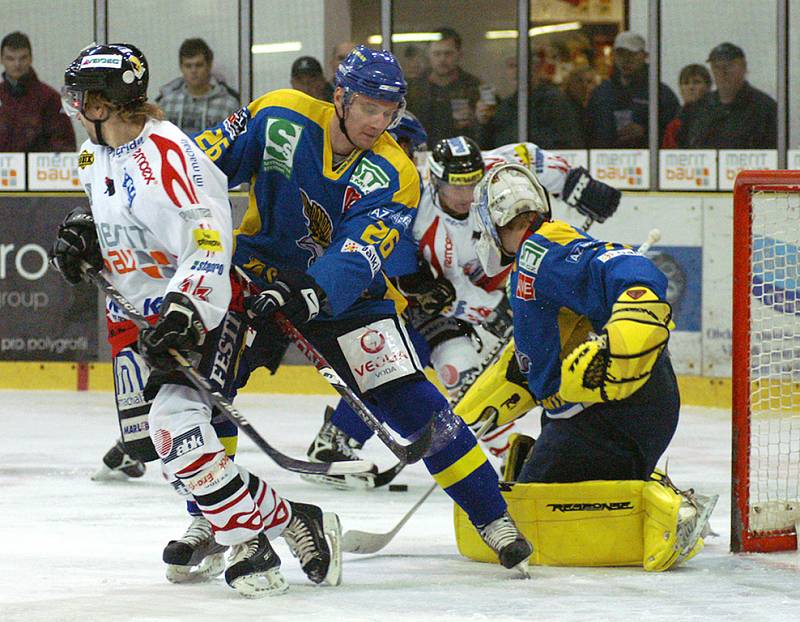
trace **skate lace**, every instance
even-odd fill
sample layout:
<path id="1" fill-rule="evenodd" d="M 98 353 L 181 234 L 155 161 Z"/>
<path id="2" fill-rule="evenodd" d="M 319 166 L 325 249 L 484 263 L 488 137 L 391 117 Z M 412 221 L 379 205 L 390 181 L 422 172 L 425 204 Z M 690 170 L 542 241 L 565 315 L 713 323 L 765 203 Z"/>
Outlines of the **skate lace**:
<path id="1" fill-rule="evenodd" d="M 291 547 L 293 552 L 299 560 L 302 566 L 305 566 L 307 562 L 316 557 L 317 547 L 310 529 L 304 522 L 294 516 L 283 537 Z"/>
<path id="2" fill-rule="evenodd" d="M 503 516 L 482 528 L 480 532 L 483 539 L 494 551 L 498 552 L 504 547 L 510 544 L 516 540 L 519 534 L 518 530 L 508 516 Z"/>
<path id="3" fill-rule="evenodd" d="M 192 522 L 181 539 L 181 541 L 185 542 L 194 548 L 201 543 L 210 540 L 212 537 L 212 528 L 208 520 L 201 516 L 194 518 Z"/>
<path id="4" fill-rule="evenodd" d="M 349 436 L 334 426 L 332 423 L 329 422 L 324 425 L 319 434 L 319 439 L 330 446 L 338 453 L 344 456 L 349 460 L 357 460 L 359 459 L 353 448 L 350 444 L 351 440 Z"/>
<path id="5" fill-rule="evenodd" d="M 257 537 L 240 544 L 238 544 L 233 546 L 230 556 L 229 565 L 232 565 L 255 555 L 259 545 L 259 540 Z"/>

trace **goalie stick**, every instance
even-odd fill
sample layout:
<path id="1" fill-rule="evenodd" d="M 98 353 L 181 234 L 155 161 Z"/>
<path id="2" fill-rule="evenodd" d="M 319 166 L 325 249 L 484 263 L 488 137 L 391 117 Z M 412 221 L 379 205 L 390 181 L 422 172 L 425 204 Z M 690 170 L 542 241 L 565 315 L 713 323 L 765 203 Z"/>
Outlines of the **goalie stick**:
<path id="1" fill-rule="evenodd" d="M 434 483 L 401 519 L 393 529 L 385 533 L 375 533 L 356 530 L 349 530 L 343 534 L 342 543 L 342 551 L 359 554 L 368 554 L 375 553 L 387 546 L 400 530 L 433 492 L 439 484 Z M 657 229 L 652 229 L 643 243 L 637 248 L 637 252 L 644 254 L 661 239 L 661 232 Z M 475 436 L 480 437 L 494 423 L 494 418 L 489 418 Z M 491 352 L 496 359 L 505 344 L 500 347 L 496 348 Z M 584 231 L 589 227 L 585 225 Z M 587 221 L 590 227 L 592 223 Z"/>
<path id="2" fill-rule="evenodd" d="M 368 472 L 373 466 L 370 461 L 354 461 L 327 463 L 313 463 L 289 457 L 273 447 L 256 431 L 252 425 L 232 404 L 213 388 L 209 381 L 195 369 L 188 360 L 175 350 L 169 351 L 179 366 L 178 370 L 188 379 L 195 388 L 241 430 L 278 465 L 287 470 L 300 473 L 338 475 Z M 146 328 L 150 326 L 146 319 L 136 309 L 101 273 L 84 262 L 83 266 L 84 274 L 102 291 L 122 308 L 129 319 L 139 328 Z"/>

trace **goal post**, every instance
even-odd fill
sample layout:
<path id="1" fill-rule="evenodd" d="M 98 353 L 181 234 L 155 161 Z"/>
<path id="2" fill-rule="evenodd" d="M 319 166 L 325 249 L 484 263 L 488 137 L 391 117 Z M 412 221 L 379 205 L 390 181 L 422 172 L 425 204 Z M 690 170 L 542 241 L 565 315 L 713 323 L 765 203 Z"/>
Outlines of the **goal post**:
<path id="1" fill-rule="evenodd" d="M 796 523 L 800 523 L 800 263 L 798 259 L 800 244 L 800 171 L 743 171 L 737 177 L 734 188 L 733 251 L 732 376 L 732 463 L 731 550 L 735 552 L 763 552 L 797 549 Z"/>

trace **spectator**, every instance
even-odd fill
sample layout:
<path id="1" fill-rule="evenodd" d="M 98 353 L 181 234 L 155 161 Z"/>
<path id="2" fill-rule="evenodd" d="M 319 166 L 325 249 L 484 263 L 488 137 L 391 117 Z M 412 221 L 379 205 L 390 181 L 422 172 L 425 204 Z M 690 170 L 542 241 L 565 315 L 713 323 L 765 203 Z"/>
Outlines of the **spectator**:
<path id="1" fill-rule="evenodd" d="M 0 84 L 0 152 L 74 152 L 76 148 L 75 134 L 69 118 L 63 111 L 59 93 L 39 80 L 32 66 L 32 50 L 29 38 L 21 32 L 13 32 L 4 37 L 0 45 L 0 62 L 4 65 L 3 80 Z"/>
<path id="2" fill-rule="evenodd" d="M 173 80 L 162 87 L 156 101 L 164 111 L 168 120 L 176 125 L 188 134 L 194 134 L 219 123 L 240 107 L 239 94 L 221 80 L 212 75 L 213 53 L 204 40 L 198 37 L 184 40 L 179 49 L 179 65 L 182 76 Z"/>
<path id="3" fill-rule="evenodd" d="M 402 56 L 402 65 L 404 76 L 407 81 L 414 80 L 422 77 L 428 69 L 424 49 L 415 45 L 408 45 L 404 50 Z"/>
<path id="4" fill-rule="evenodd" d="M 712 148 L 775 149 L 777 145 L 777 102 L 766 94 L 750 85 L 746 80 L 747 66 L 745 55 L 740 47 L 728 42 L 717 45 L 711 52 L 708 59 L 717 89 L 705 95 L 683 115 L 682 124 L 677 134 L 677 144 L 683 148 Z"/>
<path id="5" fill-rule="evenodd" d="M 576 129 L 579 136 L 580 147 L 585 148 L 589 146 L 587 107 L 589 99 L 597 84 L 597 75 L 590 66 L 581 66 L 572 70 L 567 76 L 562 84 L 562 88 L 578 125 Z"/>
<path id="6" fill-rule="evenodd" d="M 290 79 L 292 88 L 300 91 L 317 99 L 325 101 L 332 101 L 333 90 L 328 82 L 326 82 L 321 65 L 316 59 L 310 56 L 302 56 L 295 60 L 291 67 Z"/>
<path id="7" fill-rule="evenodd" d="M 582 146 L 579 128 L 579 121 L 561 90 L 547 80 L 542 71 L 549 71 L 548 66 L 538 62 L 532 62 L 531 67 L 527 113 L 528 117 L 528 133 L 527 140 L 544 149 L 577 148 Z M 479 131 L 479 143 L 483 149 L 495 148 L 502 145 L 518 142 L 518 96 L 516 91 L 509 96 L 501 100 L 495 108 L 480 100 L 476 106 L 476 115 Z M 516 59 L 512 57 L 506 60 L 506 70 L 516 72 Z"/>
<path id="8" fill-rule="evenodd" d="M 614 65 L 611 76 L 600 84 L 593 92 L 587 108 L 590 143 L 592 147 L 607 148 L 648 148 L 649 87 L 646 45 L 644 38 L 630 31 L 623 31 L 615 38 L 613 51 Z M 659 145 L 667 125 L 678 113 L 680 105 L 674 92 L 662 82 L 659 86 Z"/>
<path id="9" fill-rule="evenodd" d="M 692 106 L 710 92 L 712 84 L 710 72 L 703 66 L 698 64 L 691 64 L 684 67 L 679 74 L 679 91 L 684 104 L 680 114 L 669 123 L 665 131 L 661 147 L 667 149 L 678 148 L 677 135 L 683 123 L 683 117 L 688 114 Z"/>
<path id="10" fill-rule="evenodd" d="M 352 41 L 344 41 L 334 45 L 329 62 L 330 79 L 329 83 L 331 92 L 336 89 L 334 84 L 336 71 L 339 65 L 349 53 L 352 49 L 356 47 L 356 43 Z"/>
<path id="11" fill-rule="evenodd" d="M 425 76 L 409 81 L 407 99 L 408 109 L 416 115 L 421 123 L 429 131 L 429 144 L 434 144 L 441 139 L 461 135 L 475 136 L 475 105 L 479 98 L 479 79 L 460 68 L 462 54 L 462 38 L 454 29 L 444 27 L 439 29 L 440 39 L 430 43 L 429 54 L 431 69 Z"/>

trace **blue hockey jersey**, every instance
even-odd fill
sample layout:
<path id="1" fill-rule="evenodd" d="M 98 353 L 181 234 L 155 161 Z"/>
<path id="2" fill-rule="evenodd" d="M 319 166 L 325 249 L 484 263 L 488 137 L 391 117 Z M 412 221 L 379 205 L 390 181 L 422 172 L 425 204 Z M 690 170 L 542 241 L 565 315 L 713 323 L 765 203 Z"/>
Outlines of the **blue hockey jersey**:
<path id="1" fill-rule="evenodd" d="M 355 150 L 335 168 L 328 127 L 335 114 L 334 106 L 293 90 L 278 90 L 263 95 L 221 123 L 195 137 L 197 144 L 228 177 L 229 187 L 250 182 L 250 203 L 235 237 L 236 247 L 233 262 L 263 284 L 271 281 L 283 270 L 308 272 L 325 292 L 333 316 L 393 312 L 390 288 L 381 269 L 405 229 L 410 226 L 420 197 L 420 178 L 413 163 L 388 133 L 382 134 L 370 151 Z"/>
<path id="2" fill-rule="evenodd" d="M 599 334 L 610 317 L 613 304 L 628 286 L 639 285 L 648 287 L 660 298 L 665 299 L 667 279 L 650 260 L 626 245 L 601 241 L 562 221 L 546 222 L 534 233 L 530 233 L 520 246 L 509 282 L 509 298 L 513 312 L 516 353 L 522 372 L 527 376 L 529 388 L 534 397 L 542 401 L 548 415 L 555 417 L 575 415 L 583 406 L 564 402 L 557 395 L 560 384 L 561 359 L 587 337 L 590 329 Z"/>

